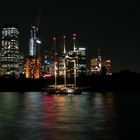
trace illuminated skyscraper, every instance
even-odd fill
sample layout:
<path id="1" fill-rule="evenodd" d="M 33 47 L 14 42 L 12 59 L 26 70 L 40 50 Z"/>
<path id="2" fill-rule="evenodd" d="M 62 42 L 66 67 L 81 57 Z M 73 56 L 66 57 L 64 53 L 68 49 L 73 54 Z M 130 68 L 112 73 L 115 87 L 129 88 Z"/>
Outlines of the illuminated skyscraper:
<path id="1" fill-rule="evenodd" d="M 39 50 L 40 50 L 39 46 L 40 47 L 41 42 L 38 37 L 37 35 L 38 31 L 38 28 L 36 26 L 32 26 L 31 31 L 31 33 L 29 45 L 29 54 L 27 59 L 26 60 L 26 78 L 31 78 L 36 79 L 40 78 L 41 74 L 41 60 Z"/>
<path id="2" fill-rule="evenodd" d="M 76 64 L 76 77 L 83 75 L 86 75 L 86 48 L 84 47 L 79 47 L 79 48 L 75 50 L 75 54 L 74 55 L 74 51 L 72 51 L 68 52 L 68 55 L 70 59 L 67 59 L 67 64 L 68 70 L 67 72 L 70 76 L 68 77 L 71 77 L 70 72 L 72 75 L 74 72 L 73 73 L 74 69 L 73 70 L 74 66 L 74 58 L 75 56 Z"/>
<path id="3" fill-rule="evenodd" d="M 40 48 L 39 49 L 41 42 L 38 37 L 38 28 L 34 26 L 32 26 L 31 31 L 31 35 L 29 45 L 29 56 L 35 56 L 36 57 L 40 55 L 39 53 L 40 51 L 39 52 Z"/>
<path id="4" fill-rule="evenodd" d="M 0 52 L 0 65 L 3 70 L 4 68 L 4 75 L 14 76 L 18 76 L 19 74 L 19 33 L 18 29 L 16 25 L 8 25 L 4 26 L 1 33 L 2 33 L 2 38 Z"/>
<path id="5" fill-rule="evenodd" d="M 79 47 L 77 51 L 76 50 L 77 62 L 77 67 L 76 65 L 77 69 L 77 76 L 86 75 L 86 48 L 84 47 Z"/>
<path id="6" fill-rule="evenodd" d="M 23 54 L 20 54 L 19 57 L 19 73 L 22 74 L 20 73 L 25 74 L 25 59 Z"/>

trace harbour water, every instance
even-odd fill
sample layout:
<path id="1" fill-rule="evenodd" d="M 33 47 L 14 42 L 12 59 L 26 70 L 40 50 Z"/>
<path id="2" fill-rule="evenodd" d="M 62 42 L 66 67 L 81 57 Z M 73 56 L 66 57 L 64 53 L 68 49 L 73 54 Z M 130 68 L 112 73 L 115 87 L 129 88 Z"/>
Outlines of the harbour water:
<path id="1" fill-rule="evenodd" d="M 109 92 L 104 93 L 98 92 L 84 92 L 83 94 L 79 95 L 70 96 L 66 95 L 51 95 L 47 96 L 42 92 L 0 92 L 0 140 L 121 140 L 136 139 L 140 138 L 139 134 L 140 126 L 140 92 L 132 92 L 128 93 L 124 92 L 115 93 Z"/>

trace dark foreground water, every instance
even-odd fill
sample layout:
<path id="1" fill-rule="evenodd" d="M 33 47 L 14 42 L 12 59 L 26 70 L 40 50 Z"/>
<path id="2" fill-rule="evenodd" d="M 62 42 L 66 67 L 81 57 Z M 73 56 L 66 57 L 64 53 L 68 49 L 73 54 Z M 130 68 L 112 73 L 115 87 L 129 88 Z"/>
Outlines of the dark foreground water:
<path id="1" fill-rule="evenodd" d="M 110 93 L 112 92 L 104 93 L 91 93 L 85 92 L 85 94 L 72 96 L 62 95 L 53 95 L 49 96 L 45 95 L 41 92 L 27 92 L 23 93 L 13 92 L 1 92 L 0 95 L 0 140 L 121 140 L 136 139 L 140 138 L 140 92 L 134 93 Z"/>

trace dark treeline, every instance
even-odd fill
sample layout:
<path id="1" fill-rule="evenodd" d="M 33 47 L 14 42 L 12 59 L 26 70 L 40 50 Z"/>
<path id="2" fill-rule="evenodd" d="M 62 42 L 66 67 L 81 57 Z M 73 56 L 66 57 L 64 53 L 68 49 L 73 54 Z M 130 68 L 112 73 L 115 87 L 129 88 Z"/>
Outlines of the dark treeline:
<path id="1" fill-rule="evenodd" d="M 84 85 L 84 86 L 88 86 L 88 84 L 91 88 L 91 90 L 98 91 L 136 91 L 140 90 L 140 84 L 139 86 L 140 80 L 140 74 L 133 73 L 128 71 L 123 71 L 125 72 L 115 73 L 111 75 L 98 75 L 100 76 L 94 75 L 86 77 L 85 76 L 84 82 L 85 80 Z"/>
<path id="2" fill-rule="evenodd" d="M 113 73 L 113 74 L 108 76 L 103 74 L 99 75 L 94 75 L 82 76 L 78 78 L 77 79 L 77 86 L 80 87 L 84 87 L 85 90 L 98 91 L 139 91 L 140 89 L 140 74 L 128 71 L 122 71 L 118 73 Z M 0 91 L 38 91 L 42 91 L 42 88 L 46 87 L 51 84 L 54 84 L 54 77 L 46 79 L 41 78 L 36 80 L 30 79 L 21 78 L 17 79 L 13 78 L 0 78 Z M 57 79 L 57 84 L 63 84 L 64 82 L 64 78 L 62 77 L 58 78 Z M 71 79 L 67 79 L 67 83 L 71 85 L 74 81 L 72 77 Z"/>

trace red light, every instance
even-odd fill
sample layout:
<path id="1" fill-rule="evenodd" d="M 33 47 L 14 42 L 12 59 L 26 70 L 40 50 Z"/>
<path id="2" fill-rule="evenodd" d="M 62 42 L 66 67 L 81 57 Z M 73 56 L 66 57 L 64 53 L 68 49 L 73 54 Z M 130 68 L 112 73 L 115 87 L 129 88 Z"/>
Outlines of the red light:
<path id="1" fill-rule="evenodd" d="M 76 37 L 77 36 L 75 32 L 73 35 L 73 37 Z"/>
<path id="2" fill-rule="evenodd" d="M 53 63 L 57 65 L 58 63 L 59 62 L 55 62 Z"/>
<path id="3" fill-rule="evenodd" d="M 73 35 L 73 40 L 75 40 L 77 35 L 76 34 L 75 32 Z"/>
<path id="4" fill-rule="evenodd" d="M 65 39 L 66 37 L 64 34 L 63 38 Z"/>
<path id="5" fill-rule="evenodd" d="M 53 75 L 49 74 L 45 74 L 44 77 L 47 78 L 51 77 Z"/>
<path id="6" fill-rule="evenodd" d="M 56 37 L 53 37 L 53 40 L 56 40 Z"/>
<path id="7" fill-rule="evenodd" d="M 73 41 L 74 40 L 77 38 L 73 37 Z"/>

